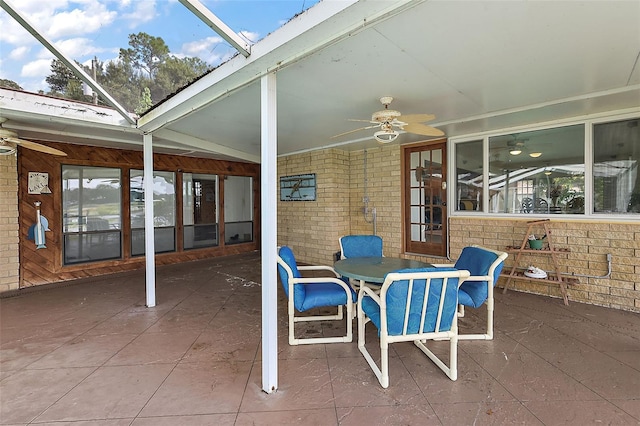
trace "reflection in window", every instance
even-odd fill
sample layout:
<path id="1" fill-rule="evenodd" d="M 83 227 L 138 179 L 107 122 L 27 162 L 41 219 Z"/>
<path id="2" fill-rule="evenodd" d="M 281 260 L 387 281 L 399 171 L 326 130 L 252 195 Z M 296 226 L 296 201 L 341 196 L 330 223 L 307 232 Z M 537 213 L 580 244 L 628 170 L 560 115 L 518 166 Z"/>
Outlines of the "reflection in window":
<path id="1" fill-rule="evenodd" d="M 490 213 L 556 214 L 584 214 L 584 125 L 575 125 L 564 127 L 498 136 L 489 138 L 489 197 Z"/>
<path id="2" fill-rule="evenodd" d="M 456 186 L 456 195 L 457 199 L 456 210 L 461 211 L 478 211 L 482 210 L 483 172 L 483 140 L 460 143 L 456 145 L 456 158 L 455 162 L 457 179 Z"/>
<path id="3" fill-rule="evenodd" d="M 63 229 L 63 252 L 64 264 L 70 264 L 117 258 L 121 258 L 121 169 L 113 168 L 73 166 L 65 165 L 62 168 Z"/>
<path id="4" fill-rule="evenodd" d="M 224 183 L 224 220 L 225 244 L 233 244 L 253 241 L 253 178 L 244 176 L 226 176 Z"/>
<path id="5" fill-rule="evenodd" d="M 214 246 L 218 246 L 218 178 L 216 175 L 183 173 L 183 204 L 184 248 L 188 249 Z"/>
<path id="6" fill-rule="evenodd" d="M 640 175 L 638 171 L 638 165 L 640 161 L 640 128 L 637 119 L 614 122 L 594 125 L 593 136 L 594 157 L 593 170 L 594 196 L 594 211 L 601 213 L 613 213 L 617 214 L 640 213 Z"/>
<path id="7" fill-rule="evenodd" d="M 153 171 L 154 219 L 154 241 L 156 253 L 175 251 L 175 174 L 170 172 Z M 143 170 L 130 170 L 130 205 L 131 227 L 131 256 L 141 255 L 145 254 L 145 233 L 144 229 L 145 221 L 143 174 Z"/>

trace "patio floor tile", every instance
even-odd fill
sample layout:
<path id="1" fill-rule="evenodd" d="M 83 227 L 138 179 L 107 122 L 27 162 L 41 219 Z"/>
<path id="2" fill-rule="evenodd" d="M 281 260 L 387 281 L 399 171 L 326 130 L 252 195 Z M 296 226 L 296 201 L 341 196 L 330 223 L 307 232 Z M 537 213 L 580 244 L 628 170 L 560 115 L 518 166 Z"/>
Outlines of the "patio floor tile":
<path id="1" fill-rule="evenodd" d="M 570 302 L 568 307 L 559 299 L 521 293 L 496 291 L 495 338 L 491 341 L 459 341 L 457 381 L 452 381 L 411 343 L 395 343 L 390 346 L 390 387 L 383 390 L 357 347 L 357 320 L 353 320 L 354 340 L 350 343 L 288 346 L 287 301 L 278 287 L 278 390 L 268 395 L 262 389 L 260 253 L 240 255 L 159 267 L 156 279 L 158 306 L 145 308 L 144 271 L 131 272 L 27 291 L 17 296 L 0 298 L 0 425 L 90 426 L 235 425 L 404 425 L 523 424 L 527 425 L 640 424 L 640 314 Z M 297 323 L 296 336 L 333 336 L 343 331 L 344 323 Z M 486 310 L 468 309 L 460 322 L 461 331 L 484 326 Z M 374 326 L 367 326 L 367 346 L 375 359 L 379 358 L 379 343 Z M 428 342 L 433 351 L 447 360 L 448 342 Z"/>

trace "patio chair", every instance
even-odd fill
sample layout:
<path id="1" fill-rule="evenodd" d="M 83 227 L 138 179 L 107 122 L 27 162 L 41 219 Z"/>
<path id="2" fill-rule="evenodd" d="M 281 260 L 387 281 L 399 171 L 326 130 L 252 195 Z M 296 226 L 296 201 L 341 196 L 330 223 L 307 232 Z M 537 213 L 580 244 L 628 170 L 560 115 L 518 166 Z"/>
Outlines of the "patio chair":
<path id="1" fill-rule="evenodd" d="M 422 268 L 420 269 L 407 269 L 387 274 L 379 295 L 366 286 L 361 287 L 358 299 L 358 347 L 375 374 L 383 388 L 388 388 L 389 382 L 388 345 L 396 342 L 411 341 L 444 372 L 452 380 L 457 380 L 457 317 L 456 313 L 458 288 L 470 272 L 453 268 Z M 365 347 L 365 327 L 368 322 L 372 322 L 378 330 L 381 354 L 379 367 Z M 442 340 L 449 340 L 449 362 L 448 366 L 426 347 L 426 340 Z"/>
<path id="2" fill-rule="evenodd" d="M 340 247 L 340 258 L 342 259 L 358 257 L 383 257 L 383 241 L 381 237 L 376 235 L 349 235 L 340 237 L 339 241 Z M 360 281 L 353 279 L 347 280 L 356 291 L 360 288 Z M 380 284 L 376 283 L 369 283 L 369 284 L 379 288 Z M 347 279 L 345 276 L 343 279 Z"/>
<path id="3" fill-rule="evenodd" d="M 288 299 L 288 313 L 289 345 L 324 343 L 334 343 L 349 342 L 353 341 L 352 322 L 355 315 L 353 309 L 356 294 L 346 282 L 329 266 L 298 266 L 291 248 L 284 246 L 279 249 L 278 260 L 278 270 L 281 282 Z M 346 335 L 335 337 L 295 338 L 295 323 L 299 322 L 343 320 L 343 308 L 346 304 Z M 324 307 L 337 307 L 337 314 L 331 315 L 295 316 L 296 311 L 303 312 L 316 308 Z M 302 277 L 300 271 L 323 271 L 332 275 L 331 277 Z"/>
<path id="4" fill-rule="evenodd" d="M 341 259 L 356 257 L 383 257 L 383 241 L 381 237 L 376 235 L 348 235 L 342 237 L 339 239 L 341 255 Z"/>
<path id="5" fill-rule="evenodd" d="M 464 248 L 454 265 L 446 264 L 434 265 L 440 267 L 453 267 L 457 269 L 470 271 L 470 276 L 460 287 L 458 297 L 459 308 L 458 317 L 464 317 L 464 307 L 479 308 L 486 303 L 487 307 L 487 321 L 486 332 L 482 334 L 459 333 L 459 340 L 493 340 L 494 294 L 494 288 L 504 265 L 504 260 L 508 257 L 507 253 L 486 248 L 475 245 Z"/>

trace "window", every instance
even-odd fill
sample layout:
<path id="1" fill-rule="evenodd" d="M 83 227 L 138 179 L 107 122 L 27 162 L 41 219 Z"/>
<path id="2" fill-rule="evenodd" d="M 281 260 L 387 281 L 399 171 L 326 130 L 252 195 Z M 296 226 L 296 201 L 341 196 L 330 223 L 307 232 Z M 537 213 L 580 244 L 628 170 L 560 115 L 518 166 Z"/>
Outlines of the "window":
<path id="1" fill-rule="evenodd" d="M 483 140 L 478 140 L 469 142 L 460 143 L 456 145 L 456 186 L 455 190 L 457 198 L 456 211 L 477 211 L 482 210 L 483 170 Z"/>
<path id="2" fill-rule="evenodd" d="M 593 161 L 594 211 L 598 213 L 625 214 L 640 213 L 640 175 L 638 171 L 638 165 L 640 161 L 640 128 L 638 124 L 639 119 L 634 119 L 594 125 L 593 134 Z"/>
<path id="3" fill-rule="evenodd" d="M 233 244 L 253 241 L 253 178 L 244 176 L 226 176 L 224 183 L 224 214 L 225 244 Z"/>
<path id="4" fill-rule="evenodd" d="M 216 175 L 183 173 L 183 202 L 184 248 L 189 249 L 214 246 L 218 246 L 218 178 Z"/>
<path id="5" fill-rule="evenodd" d="M 176 208 L 175 191 L 175 174 L 171 172 L 154 171 L 153 175 L 154 217 L 154 241 L 156 253 L 175 251 L 176 247 L 175 240 L 175 212 Z M 131 256 L 145 255 L 145 220 L 143 174 L 143 170 L 130 170 L 130 207 L 131 229 Z"/>
<path id="6" fill-rule="evenodd" d="M 63 257 L 65 265 L 100 260 L 121 258 L 121 226 L 122 222 L 121 209 L 121 169 L 113 168 L 76 166 L 63 165 L 62 170 L 63 232 Z"/>
<path id="7" fill-rule="evenodd" d="M 584 214 L 585 180 L 585 164 L 584 160 L 585 126 L 580 124 L 571 126 L 489 137 L 489 213 L 540 214 Z"/>

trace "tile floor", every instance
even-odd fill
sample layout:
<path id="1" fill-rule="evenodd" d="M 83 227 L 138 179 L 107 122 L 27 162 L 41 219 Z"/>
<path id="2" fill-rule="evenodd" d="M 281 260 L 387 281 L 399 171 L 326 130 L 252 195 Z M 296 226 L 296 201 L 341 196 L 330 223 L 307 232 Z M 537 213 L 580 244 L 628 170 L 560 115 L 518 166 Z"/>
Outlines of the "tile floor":
<path id="1" fill-rule="evenodd" d="M 564 307 L 561 300 L 518 293 L 497 294 L 495 340 L 487 342 L 469 341 L 459 344 L 459 379 L 453 383 L 409 342 L 391 345 L 390 388 L 383 390 L 357 349 L 356 343 L 289 347 L 286 338 L 286 304 L 281 290 L 279 302 L 279 390 L 270 396 L 261 391 L 261 307 L 259 254 L 245 255 L 160 267 L 157 274 L 158 307 L 144 307 L 144 274 L 139 272 L 100 278 L 0 299 L 0 425 L 289 425 L 346 425 L 597 424 L 640 425 L 640 314 L 574 303 Z M 461 330 L 482 322 L 482 315 L 468 311 L 460 323 Z M 335 333 L 336 327 L 313 325 L 302 333 Z"/>

